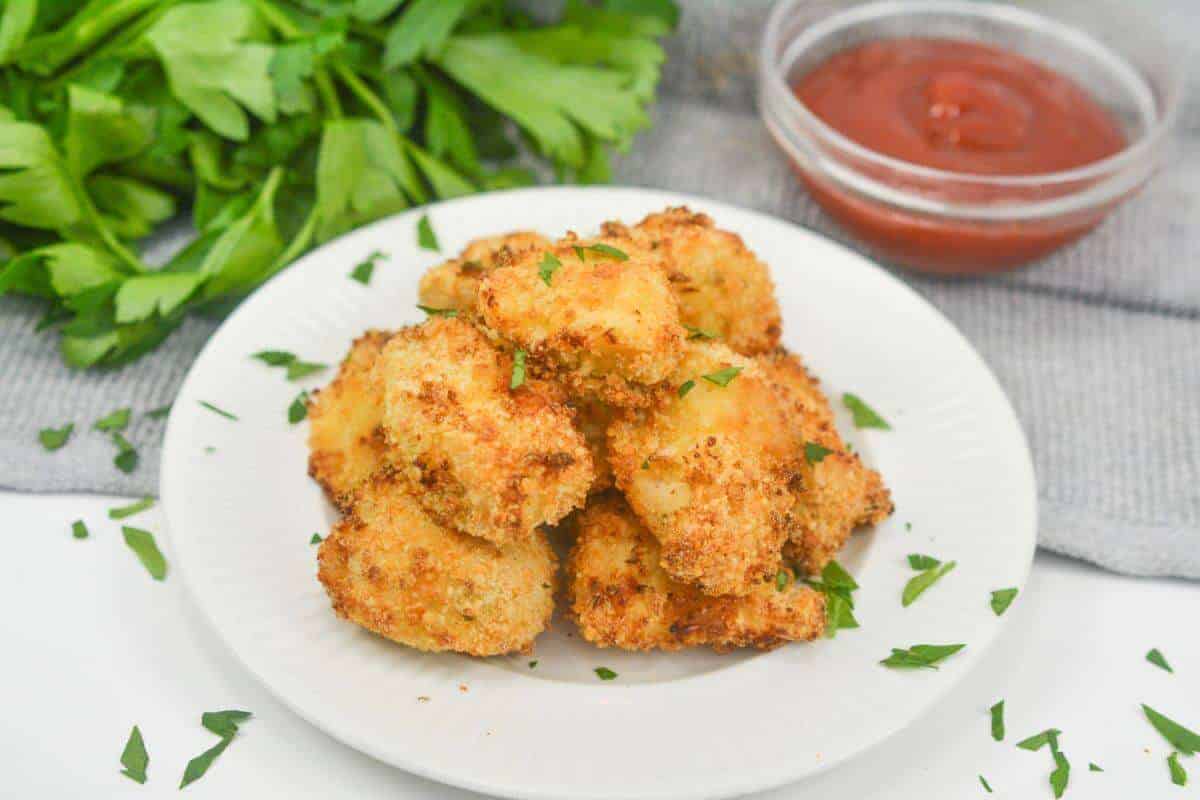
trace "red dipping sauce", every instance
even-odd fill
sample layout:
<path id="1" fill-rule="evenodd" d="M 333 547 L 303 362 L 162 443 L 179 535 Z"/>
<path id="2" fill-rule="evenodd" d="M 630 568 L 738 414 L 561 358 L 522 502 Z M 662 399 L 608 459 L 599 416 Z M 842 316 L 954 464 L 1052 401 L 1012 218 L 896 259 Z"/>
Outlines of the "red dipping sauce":
<path id="1" fill-rule="evenodd" d="M 975 176 L 1028 176 L 1065 171 L 1099 161 L 1124 150 L 1127 140 L 1114 118 L 1073 81 L 1020 55 L 975 42 L 906 38 L 874 41 L 835 54 L 803 76 L 793 88 L 797 97 L 814 115 L 842 135 L 871 151 L 920 166 Z M 841 222 L 896 261 L 932 272 L 984 272 L 1009 267 L 1038 257 L 1085 233 L 1099 221 L 1095 216 L 1067 225 L 1040 226 L 1029 222 L 994 225 L 917 215 L 861 198 L 827 182 L 801 174 L 817 200 Z M 968 195 L 956 196 L 951 182 L 940 200 L 988 203 L 987 188 L 975 184 Z M 1012 189 L 1006 189 L 1003 199 L 1011 199 Z"/>

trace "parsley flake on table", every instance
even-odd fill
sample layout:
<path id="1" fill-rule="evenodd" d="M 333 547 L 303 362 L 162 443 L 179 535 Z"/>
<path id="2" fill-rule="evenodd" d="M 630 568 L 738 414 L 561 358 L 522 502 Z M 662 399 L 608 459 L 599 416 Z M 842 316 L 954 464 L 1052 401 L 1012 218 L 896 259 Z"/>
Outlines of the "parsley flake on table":
<path id="1" fill-rule="evenodd" d="M 313 533 L 310 539 L 310 544 L 318 544 L 322 542 L 323 538 L 317 533 Z"/>
<path id="2" fill-rule="evenodd" d="M 1104 772 L 1104 770 L 1098 765 L 1093 762 L 1089 762 L 1089 771 L 1094 772 Z"/>
<path id="3" fill-rule="evenodd" d="M 70 423 L 58 429 L 46 428 L 39 431 L 38 435 L 38 439 L 45 450 L 52 452 L 57 450 L 64 446 L 69 440 L 74 429 L 74 423 Z"/>
<path id="4" fill-rule="evenodd" d="M 1001 700 L 989 708 L 991 719 L 991 732 L 992 738 L 996 741 L 1002 741 L 1005 736 L 1004 709 L 1005 702 Z"/>
<path id="5" fill-rule="evenodd" d="M 289 424 L 297 424 L 302 421 L 307 417 L 308 410 L 309 394 L 307 391 L 301 391 L 288 407 L 287 417 Z"/>
<path id="6" fill-rule="evenodd" d="M 1166 660 L 1160 650 L 1153 648 L 1147 653 L 1145 657 L 1147 661 L 1164 670 L 1169 673 L 1173 673 L 1173 669 Z"/>
<path id="7" fill-rule="evenodd" d="M 183 788 L 202 777 L 233 740 L 239 729 L 237 723 L 246 720 L 251 716 L 251 712 L 235 710 L 214 712 L 205 712 L 201 717 L 202 724 L 205 728 L 221 737 L 220 742 L 189 761 L 185 769 L 179 788 Z"/>
<path id="8" fill-rule="evenodd" d="M 688 340 L 716 340 L 718 336 L 701 328 L 685 324 L 683 327 L 688 331 Z"/>
<path id="9" fill-rule="evenodd" d="M 159 420 L 166 418 L 169 414 L 172 408 L 172 404 L 168 404 L 166 405 L 146 412 L 146 416 L 152 419 Z"/>
<path id="10" fill-rule="evenodd" d="M 305 362 L 296 360 L 287 366 L 286 375 L 287 380 L 291 381 L 295 381 L 323 371 L 327 368 L 326 364 L 311 362 Z"/>
<path id="11" fill-rule="evenodd" d="M 1048 744 L 1057 748 L 1057 737 L 1061 734 L 1061 730 L 1052 728 L 1033 735 L 1017 743 L 1016 747 L 1036 752 Z"/>
<path id="12" fill-rule="evenodd" d="M 902 607 L 908 607 L 923 593 L 956 567 L 956 561 L 951 561 L 939 566 L 929 568 L 910 579 L 905 586 L 902 593 Z"/>
<path id="13" fill-rule="evenodd" d="M 510 381 L 510 390 L 514 390 L 525 384 L 526 374 L 526 361 L 527 355 L 525 350 L 521 349 L 515 349 L 513 356 L 513 363 Z"/>
<path id="14" fill-rule="evenodd" d="M 123 767 L 122 774 L 139 784 L 145 784 L 147 777 L 146 771 L 149 763 L 149 759 L 140 730 L 135 724 L 131 731 L 120 757 L 120 762 Z"/>
<path id="15" fill-rule="evenodd" d="M 96 421 L 93 425 L 93 429 L 97 431 L 106 432 L 122 431 L 128 426 L 131 415 L 131 408 L 125 407 L 114 411 L 102 418 Z"/>
<path id="16" fill-rule="evenodd" d="M 548 251 L 544 254 L 539 266 L 539 275 L 546 286 L 551 286 L 552 275 L 561 267 L 561 261 L 552 253 Z"/>
<path id="17" fill-rule="evenodd" d="M 681 385 L 678 390 L 678 395 L 682 400 L 696 385 L 694 380 L 689 379 L 682 384 Z"/>
<path id="18" fill-rule="evenodd" d="M 891 668 L 913 669 L 918 668 L 938 669 L 937 665 L 947 658 L 963 649 L 965 644 L 934 645 L 929 644 L 920 644 L 905 648 L 893 648 L 890 656 L 878 663 Z"/>
<path id="19" fill-rule="evenodd" d="M 354 267 L 349 277 L 354 280 L 364 285 L 369 285 L 377 262 L 387 257 L 382 251 L 376 250 L 365 259 Z"/>
<path id="20" fill-rule="evenodd" d="M 743 368 L 736 366 L 730 366 L 715 372 L 700 376 L 705 380 L 715 385 L 722 387 L 728 386 L 730 382 L 739 375 Z"/>
<path id="21" fill-rule="evenodd" d="M 907 560 L 910 567 L 915 570 L 927 570 L 938 566 L 942 563 L 940 560 L 931 556 L 923 554 L 908 554 Z"/>
<path id="22" fill-rule="evenodd" d="M 428 214 L 424 214 L 419 219 L 417 225 L 417 236 L 418 244 L 422 249 L 440 252 L 440 246 L 436 235 L 432 227 Z"/>
<path id="23" fill-rule="evenodd" d="M 1069 782 L 1070 768 L 1070 764 L 1065 755 L 1055 747 L 1052 746 L 1052 753 L 1055 763 L 1055 768 L 1049 776 L 1049 781 L 1055 798 L 1061 798 L 1065 791 Z"/>
<path id="24" fill-rule="evenodd" d="M 292 352 L 277 350 L 264 350 L 253 354 L 251 357 L 273 367 L 285 367 L 296 361 L 297 357 Z"/>
<path id="25" fill-rule="evenodd" d="M 112 432 L 112 440 L 118 451 L 113 460 L 114 465 L 122 472 L 129 474 L 135 470 L 140 460 L 139 452 L 120 432 Z"/>
<path id="26" fill-rule="evenodd" d="M 615 679 L 619 675 L 615 672 L 607 667 L 602 666 L 595 668 L 594 673 L 602 680 L 607 681 Z"/>
<path id="27" fill-rule="evenodd" d="M 203 407 L 227 419 L 234 421 L 239 421 L 237 416 L 206 401 L 199 401 L 199 404 Z"/>
<path id="28" fill-rule="evenodd" d="M 1193 755 L 1200 750 L 1200 736 L 1176 722 L 1156 711 L 1143 703 L 1142 708 L 1149 722 L 1175 749 L 1186 755 Z"/>
<path id="29" fill-rule="evenodd" d="M 629 260 L 629 256 L 623 251 L 610 245 L 603 243 L 596 243 L 585 248 L 592 252 L 620 261 L 625 261 Z"/>
<path id="30" fill-rule="evenodd" d="M 85 523 L 81 520 L 77 520 L 72 523 L 72 536 L 76 539 L 85 539 L 89 537 L 89 531 Z"/>
<path id="31" fill-rule="evenodd" d="M 450 308 L 437 308 L 418 304 L 417 308 L 424 312 L 429 316 L 434 317 L 454 318 L 458 316 L 458 309 Z"/>
<path id="32" fill-rule="evenodd" d="M 854 426 L 859 429 L 875 429 L 890 430 L 891 426 L 872 408 L 856 395 L 851 393 L 845 393 L 842 397 L 843 403 L 847 409 L 851 411 Z"/>
<path id="33" fill-rule="evenodd" d="M 1178 760 L 1179 752 L 1173 752 L 1167 759 L 1167 762 L 1172 783 L 1178 786 L 1186 786 L 1187 782 L 1187 772 Z"/>
<path id="34" fill-rule="evenodd" d="M 804 446 L 804 453 L 807 464 L 814 465 L 818 464 L 834 451 L 815 442 L 806 442 Z"/>
<path id="35" fill-rule="evenodd" d="M 154 506 L 155 502 L 155 498 L 147 496 L 140 500 L 127 506 L 110 509 L 108 511 L 108 517 L 115 520 L 124 518 L 135 515 Z"/>
<path id="36" fill-rule="evenodd" d="M 167 571 L 167 564 L 164 556 L 158 548 L 152 533 L 148 531 L 123 525 L 122 532 L 125 543 L 135 554 L 154 580 L 161 581 L 165 579 Z"/>
<path id="37" fill-rule="evenodd" d="M 988 782 L 982 774 L 978 776 L 979 781 L 982 786 L 989 794 L 994 792 Z"/>
<path id="38" fill-rule="evenodd" d="M 992 591 L 990 604 L 993 611 L 996 616 L 1002 615 L 1009 607 L 1018 594 L 1018 590 L 1016 587 Z"/>

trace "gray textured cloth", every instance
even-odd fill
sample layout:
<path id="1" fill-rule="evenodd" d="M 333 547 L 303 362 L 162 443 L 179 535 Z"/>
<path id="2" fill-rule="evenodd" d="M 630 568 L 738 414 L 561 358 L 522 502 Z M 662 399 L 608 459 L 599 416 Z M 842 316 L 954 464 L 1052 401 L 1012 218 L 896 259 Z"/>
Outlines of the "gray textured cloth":
<path id="1" fill-rule="evenodd" d="M 1040 479 L 1041 545 L 1125 573 L 1200 577 L 1200 225 L 1200 115 L 1194 101 L 1181 118 L 1181 153 L 1174 165 L 1085 240 L 1033 267 L 1006 276 L 968 281 L 936 280 L 902 272 L 902 277 L 948 315 L 980 350 L 1009 393 L 1030 437 Z M 754 104 L 753 61 L 766 4 L 687 0 L 682 30 L 669 44 L 670 55 L 654 126 L 619 163 L 615 181 L 706 195 L 779 215 L 853 245 L 811 204 L 758 119 Z M 145 411 L 169 402 L 195 354 L 215 327 L 211 322 L 190 319 L 161 349 L 133 365 L 111 373 L 71 373 L 61 366 L 53 335 L 32 332 L 38 312 L 31 302 L 0 300 L 0 400 L 0 485 L 33 491 L 90 490 L 131 494 L 155 491 L 162 423 L 139 417 L 128 435 L 141 449 L 142 465 L 127 477 L 111 466 L 115 449 L 106 438 L 85 428 L 108 411 L 126 405 Z M 62 451 L 47 453 L 35 443 L 39 427 L 75 421 L 76 438 Z M 1161 0 L 1181 37 L 1200 28 L 1195 0 Z"/>

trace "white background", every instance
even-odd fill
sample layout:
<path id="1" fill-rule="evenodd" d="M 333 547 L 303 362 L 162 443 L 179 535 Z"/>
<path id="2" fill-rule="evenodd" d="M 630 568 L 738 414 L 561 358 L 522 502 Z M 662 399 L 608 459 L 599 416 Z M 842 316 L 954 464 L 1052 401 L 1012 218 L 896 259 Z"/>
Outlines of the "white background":
<path id="1" fill-rule="evenodd" d="M 196 798 L 423 798 L 465 800 L 478 796 L 436 785 L 381 764 L 334 741 L 287 710 L 245 673 L 191 604 L 177 576 L 154 582 L 122 541 L 119 522 L 107 519 L 107 508 L 128 504 L 128 499 L 0 493 L 8 549 L 0 589 L 0 704 L 0 758 L 4 796 L 23 798 L 174 797 L 185 763 L 217 741 L 198 722 L 203 711 L 242 707 L 256 714 L 205 777 L 185 790 Z M 1165 761 L 1170 749 L 1143 718 L 1138 704 L 1145 702 L 1194 730 L 1200 730 L 1200 584 L 1122 577 L 1039 552 L 1029 586 L 1009 612 L 1010 623 L 983 663 L 926 718 L 861 758 L 806 781 L 755 798 L 845 800 L 987 798 L 976 776 L 986 775 L 998 798 L 1049 798 L 1050 755 L 1016 749 L 1014 742 L 1051 726 L 1062 729 L 1061 747 L 1073 765 L 1067 798 L 1183 798 L 1200 796 L 1200 758 L 1182 758 L 1191 775 L 1186 789 L 1171 785 Z M 140 725 L 150 757 L 149 782 L 141 787 L 120 775 L 119 757 L 132 724 Z M 123 521 L 153 531 L 170 561 L 170 540 L 158 508 Z M 1008 737 L 1000 744 L 990 738 L 988 706 L 1005 698 Z M 1162 650 L 1176 671 L 1169 675 L 1143 660 L 1151 646 Z M 74 540 L 69 526 L 82 518 L 91 530 L 91 539 Z M 1089 760 L 1103 766 L 1105 773 L 1088 772 Z M 713 729 L 713 736 L 736 736 L 738 732 Z M 301 532 L 296 547 L 311 547 Z"/>

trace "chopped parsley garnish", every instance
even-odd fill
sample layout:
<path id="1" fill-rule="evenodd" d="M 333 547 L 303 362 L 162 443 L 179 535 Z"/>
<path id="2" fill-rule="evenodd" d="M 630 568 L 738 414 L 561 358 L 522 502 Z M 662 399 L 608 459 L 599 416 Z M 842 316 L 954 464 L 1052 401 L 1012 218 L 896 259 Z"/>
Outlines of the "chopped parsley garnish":
<path id="1" fill-rule="evenodd" d="M 206 446 L 203 451 L 207 454 L 211 454 L 216 452 L 216 448 L 212 446 Z"/>
<path id="2" fill-rule="evenodd" d="M 1144 704 L 1142 707 L 1147 718 L 1152 725 L 1173 748 L 1186 755 L 1193 755 L 1200 750 L 1200 736 Z"/>
<path id="3" fill-rule="evenodd" d="M 649 458 L 645 458 L 641 465 L 641 469 L 645 470 L 649 470 L 650 464 Z"/>
<path id="4" fill-rule="evenodd" d="M 577 258 L 581 261 L 586 261 L 586 251 L 584 247 L 577 245 L 572 245 L 572 248 Z"/>
<path id="5" fill-rule="evenodd" d="M 942 563 L 940 560 L 931 556 L 922 554 L 908 554 L 907 560 L 910 567 L 915 570 L 927 570 L 938 566 Z"/>
<path id="6" fill-rule="evenodd" d="M 163 581 L 167 572 L 167 562 L 159 549 L 151 532 L 136 528 L 123 526 L 122 531 L 125 543 L 132 550 L 149 573 L 156 580 Z"/>
<path id="7" fill-rule="evenodd" d="M 296 361 L 296 356 L 292 353 L 287 351 L 273 350 L 265 350 L 253 354 L 252 358 L 259 360 L 268 365 L 274 367 L 287 366 Z"/>
<path id="8" fill-rule="evenodd" d="M 701 376 L 704 380 L 721 387 L 726 387 L 735 378 L 739 375 L 743 368 L 735 366 L 730 366 L 713 373 L 707 374 Z"/>
<path id="9" fill-rule="evenodd" d="M 1167 759 L 1167 762 L 1171 779 L 1173 784 L 1179 786 L 1186 786 L 1187 782 L 1187 772 L 1179 762 L 1178 758 L 1179 752 L 1173 752 Z"/>
<path id="10" fill-rule="evenodd" d="M 452 318 L 457 317 L 459 313 L 458 309 L 450 308 L 437 308 L 418 304 L 416 307 L 431 317 L 439 317 Z"/>
<path id="11" fill-rule="evenodd" d="M 1058 739 L 1062 732 L 1058 729 L 1051 728 L 1029 737 L 1017 743 L 1016 747 L 1035 752 L 1048 745 L 1056 767 L 1049 776 L 1049 782 L 1056 798 L 1060 798 L 1068 785 L 1070 770 L 1070 763 L 1059 748 Z"/>
<path id="12" fill-rule="evenodd" d="M 93 429 L 99 431 L 104 432 L 123 431 L 128 425 L 131 415 L 131 408 L 125 407 L 114 411 L 102 418 L 96 421 L 93 425 Z"/>
<path id="13" fill-rule="evenodd" d="M 941 565 L 929 568 L 910 579 L 904 588 L 902 594 L 902 607 L 908 607 L 923 593 L 956 567 L 956 562 L 951 561 Z"/>
<path id="14" fill-rule="evenodd" d="M 417 227 L 417 238 L 418 244 L 422 249 L 434 251 L 440 251 L 440 246 L 436 235 L 427 214 L 425 214 L 418 220 Z"/>
<path id="15" fill-rule="evenodd" d="M 606 667 L 601 666 L 594 669 L 596 675 L 602 680 L 607 681 L 615 679 L 618 675 L 616 672 Z"/>
<path id="16" fill-rule="evenodd" d="M 994 793 L 988 782 L 983 775 L 979 775 L 978 778 L 983 788 L 989 793 Z"/>
<path id="17" fill-rule="evenodd" d="M 350 274 L 350 278 L 364 285 L 369 285 L 376 263 L 381 260 L 387 257 L 382 251 L 375 250 L 367 258 L 355 266 Z"/>
<path id="18" fill-rule="evenodd" d="M 288 422 L 293 425 L 302 421 L 307 417 L 308 409 L 309 393 L 306 391 L 301 391 L 289 406 L 287 414 Z"/>
<path id="19" fill-rule="evenodd" d="M 89 537 L 89 531 L 85 523 L 81 520 L 77 520 L 72 523 L 72 536 L 76 539 L 85 539 Z"/>
<path id="20" fill-rule="evenodd" d="M 120 763 L 124 768 L 121 773 L 137 783 L 144 784 L 147 779 L 146 770 L 150 761 L 139 729 L 136 725 L 132 728 L 120 757 Z"/>
<path id="21" fill-rule="evenodd" d="M 318 544 L 322 542 L 323 538 L 317 533 L 313 533 L 310 539 L 310 544 Z"/>
<path id="22" fill-rule="evenodd" d="M 114 465 L 121 471 L 127 474 L 132 473 L 138 465 L 140 458 L 136 449 L 120 432 L 113 432 L 112 437 L 113 443 L 119 449 L 113 460 Z"/>
<path id="23" fill-rule="evenodd" d="M 1089 771 L 1096 772 L 1104 772 L 1104 770 L 1098 765 L 1093 762 L 1089 762 Z"/>
<path id="24" fill-rule="evenodd" d="M 1057 747 L 1057 737 L 1061 734 L 1061 730 L 1052 728 L 1031 736 L 1017 743 L 1016 747 L 1036 752 L 1048 744 L 1053 747 Z"/>
<path id="25" fill-rule="evenodd" d="M 992 609 L 996 616 L 1002 615 L 1009 607 L 1017 595 L 1019 590 L 1015 587 L 992 591 L 990 604 Z"/>
<path id="26" fill-rule="evenodd" d="M 1147 661 L 1155 665 L 1169 673 L 1173 674 L 1173 670 L 1159 649 L 1155 648 L 1149 651 L 1145 657 Z"/>
<path id="27" fill-rule="evenodd" d="M 290 381 L 295 381 L 323 371 L 327 368 L 326 364 L 310 362 L 295 361 L 287 367 L 286 377 Z"/>
<path id="28" fill-rule="evenodd" d="M 550 286 L 553 274 L 561 267 L 561 261 L 551 252 L 547 251 L 543 256 L 542 260 L 539 265 L 539 274 L 546 286 Z"/>
<path id="29" fill-rule="evenodd" d="M 148 496 L 139 501 L 127 506 L 110 509 L 108 515 L 110 519 L 121 519 L 135 515 L 154 506 L 155 502 L 154 498 Z"/>
<path id="30" fill-rule="evenodd" d="M 689 332 L 688 340 L 714 340 L 719 337 L 715 334 L 707 331 L 701 328 L 685 324 L 683 327 Z"/>
<path id="31" fill-rule="evenodd" d="M 805 458 L 808 464 L 813 465 L 819 464 L 827 456 L 834 452 L 832 449 L 823 446 L 815 442 L 807 442 L 804 447 Z"/>
<path id="32" fill-rule="evenodd" d="M 783 592 L 788 585 L 790 576 L 786 570 L 780 569 L 775 576 L 775 584 L 777 591 Z"/>
<path id="33" fill-rule="evenodd" d="M 521 349 L 515 349 L 513 356 L 513 363 L 510 381 L 510 390 L 514 390 L 525 384 L 526 374 L 526 361 L 527 355 L 525 350 Z"/>
<path id="34" fill-rule="evenodd" d="M 695 381 L 689 379 L 680 386 L 678 392 L 678 397 L 683 398 L 696 386 Z"/>
<path id="35" fill-rule="evenodd" d="M 912 523 L 910 522 L 906 522 L 905 525 L 905 531 L 909 533 L 912 529 Z"/>
<path id="36" fill-rule="evenodd" d="M 235 710 L 207 712 L 202 715 L 202 726 L 221 737 L 220 742 L 189 761 L 185 769 L 179 788 L 183 788 L 202 777 L 208 770 L 216 759 L 228 746 L 238 732 L 238 723 L 251 717 L 251 712 Z"/>
<path id="37" fill-rule="evenodd" d="M 532 660 L 528 662 L 528 666 L 531 670 L 532 669 L 536 668 L 539 662 L 538 660 Z"/>
<path id="38" fill-rule="evenodd" d="M 239 421 L 237 416 L 214 405 L 205 401 L 199 401 L 200 405 L 209 410 L 221 416 L 233 421 Z"/>
<path id="39" fill-rule="evenodd" d="M 855 394 L 847 393 L 842 395 L 843 404 L 851 411 L 855 428 L 864 429 L 872 428 L 886 430 L 890 430 L 891 426 L 873 409 Z"/>
<path id="40" fill-rule="evenodd" d="M 831 561 L 823 568 L 820 581 L 807 580 L 808 585 L 824 594 L 826 603 L 826 618 L 825 637 L 834 639 L 839 630 L 858 628 L 859 624 L 853 614 L 854 603 L 852 593 L 860 587 L 848 572 L 835 561 Z"/>
<path id="41" fill-rule="evenodd" d="M 1004 701 L 1002 700 L 990 707 L 991 723 L 991 732 L 992 738 L 996 741 L 1003 741 L 1005 734 L 1004 713 Z"/>
<path id="42" fill-rule="evenodd" d="M 893 668 L 919 668 L 938 669 L 938 664 L 964 648 L 965 644 L 934 645 L 930 644 L 918 644 L 905 649 L 893 648 L 890 656 L 879 662 L 883 665 Z"/>
<path id="43" fill-rule="evenodd" d="M 64 446 L 69 440 L 74 429 L 74 423 L 70 423 L 58 429 L 46 428 L 39 431 L 38 436 L 39 441 L 46 450 L 52 452 L 57 450 Z"/>
<path id="44" fill-rule="evenodd" d="M 172 409 L 172 404 L 168 404 L 159 408 L 146 412 L 146 416 L 152 419 L 159 420 L 167 417 Z"/>
<path id="45" fill-rule="evenodd" d="M 593 252 L 621 261 L 625 261 L 629 260 L 629 256 L 623 251 L 610 245 L 603 243 L 597 243 L 586 248 Z"/>

